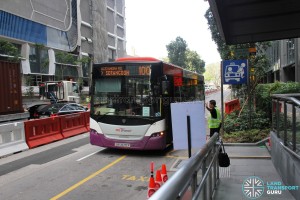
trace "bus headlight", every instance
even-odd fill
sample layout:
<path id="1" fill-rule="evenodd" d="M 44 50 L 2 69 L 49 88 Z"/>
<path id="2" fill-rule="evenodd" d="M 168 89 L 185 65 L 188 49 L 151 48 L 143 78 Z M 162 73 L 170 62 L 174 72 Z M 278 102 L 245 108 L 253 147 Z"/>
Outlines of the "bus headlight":
<path id="1" fill-rule="evenodd" d="M 151 137 L 160 137 L 164 135 L 164 132 L 158 132 L 151 134 Z"/>

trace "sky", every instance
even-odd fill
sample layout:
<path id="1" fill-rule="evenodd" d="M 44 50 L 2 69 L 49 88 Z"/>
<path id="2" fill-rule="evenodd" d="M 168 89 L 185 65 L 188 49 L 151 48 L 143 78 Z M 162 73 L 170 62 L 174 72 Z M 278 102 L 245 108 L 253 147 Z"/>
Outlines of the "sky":
<path id="1" fill-rule="evenodd" d="M 208 28 L 207 21 L 204 15 L 209 6 L 209 2 L 202 0 L 125 0 L 126 35 L 127 45 L 126 44 L 127 54 L 132 55 L 143 56 L 154 57 L 159 59 L 167 57 L 167 51 L 166 47 L 171 41 L 175 41 L 176 37 L 180 36 L 185 40 L 190 50 L 197 52 L 204 61 L 208 64 L 219 62 L 221 60 L 216 45 L 212 40 L 210 31 Z"/>

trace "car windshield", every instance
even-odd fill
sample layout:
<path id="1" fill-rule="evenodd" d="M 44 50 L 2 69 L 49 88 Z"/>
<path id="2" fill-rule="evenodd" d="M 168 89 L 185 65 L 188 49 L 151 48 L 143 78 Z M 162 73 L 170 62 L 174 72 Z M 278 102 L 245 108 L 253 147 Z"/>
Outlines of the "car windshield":
<path id="1" fill-rule="evenodd" d="M 78 111 L 85 111 L 85 108 L 84 107 L 77 104 L 67 104 L 63 106 L 59 111 L 59 112 L 63 112 Z"/>
<path id="2" fill-rule="evenodd" d="M 42 112 L 49 111 L 53 113 L 57 113 L 62 107 L 66 105 L 67 104 L 62 104 L 59 103 L 55 104 L 51 104 L 44 107 L 40 110 Z"/>

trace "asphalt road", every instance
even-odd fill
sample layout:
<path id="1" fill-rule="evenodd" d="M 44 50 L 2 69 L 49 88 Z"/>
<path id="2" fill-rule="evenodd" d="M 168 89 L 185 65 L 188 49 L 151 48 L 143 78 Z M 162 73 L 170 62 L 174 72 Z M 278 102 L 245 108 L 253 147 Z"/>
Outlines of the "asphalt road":
<path id="1" fill-rule="evenodd" d="M 19 200 L 67 199 L 78 200 L 87 199 L 91 200 L 95 199 L 99 200 L 121 200 L 125 199 L 138 200 L 147 198 L 148 181 L 150 176 L 150 164 L 153 160 L 155 167 L 155 171 L 161 168 L 162 163 L 167 165 L 168 176 L 172 176 L 180 166 L 180 163 L 188 158 L 188 154 L 187 150 L 176 150 L 168 149 L 164 151 L 131 151 L 108 149 L 90 145 L 88 132 L 80 135 L 8 156 L 0 159 L 0 200 Z M 220 92 L 207 96 L 206 101 L 212 98 L 220 102 Z M 193 149 L 193 153 L 200 149 Z"/>
<path id="2" fill-rule="evenodd" d="M 187 158 L 187 152 L 183 151 L 173 151 L 169 149 L 161 152 L 151 151 L 129 151 L 100 148 L 89 144 L 88 133 L 46 145 L 0 159 L 1 172 L 0 179 L 0 199 L 10 200 L 15 199 L 25 200 L 60 199 L 112 199 L 116 200 L 121 199 L 147 199 L 148 180 L 150 176 L 150 164 L 153 160 L 155 164 L 155 170 L 159 169 L 162 164 L 166 164 L 169 176 L 175 172 L 170 170 L 175 161 L 180 157 Z"/>

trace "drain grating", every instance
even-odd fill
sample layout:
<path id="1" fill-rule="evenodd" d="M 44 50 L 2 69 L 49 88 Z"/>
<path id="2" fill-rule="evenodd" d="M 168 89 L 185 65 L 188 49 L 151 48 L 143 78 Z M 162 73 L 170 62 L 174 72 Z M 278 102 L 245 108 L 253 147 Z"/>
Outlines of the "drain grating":
<path id="1" fill-rule="evenodd" d="M 230 177 L 230 166 L 228 167 L 219 167 L 219 177 L 221 178 L 225 178 Z"/>

